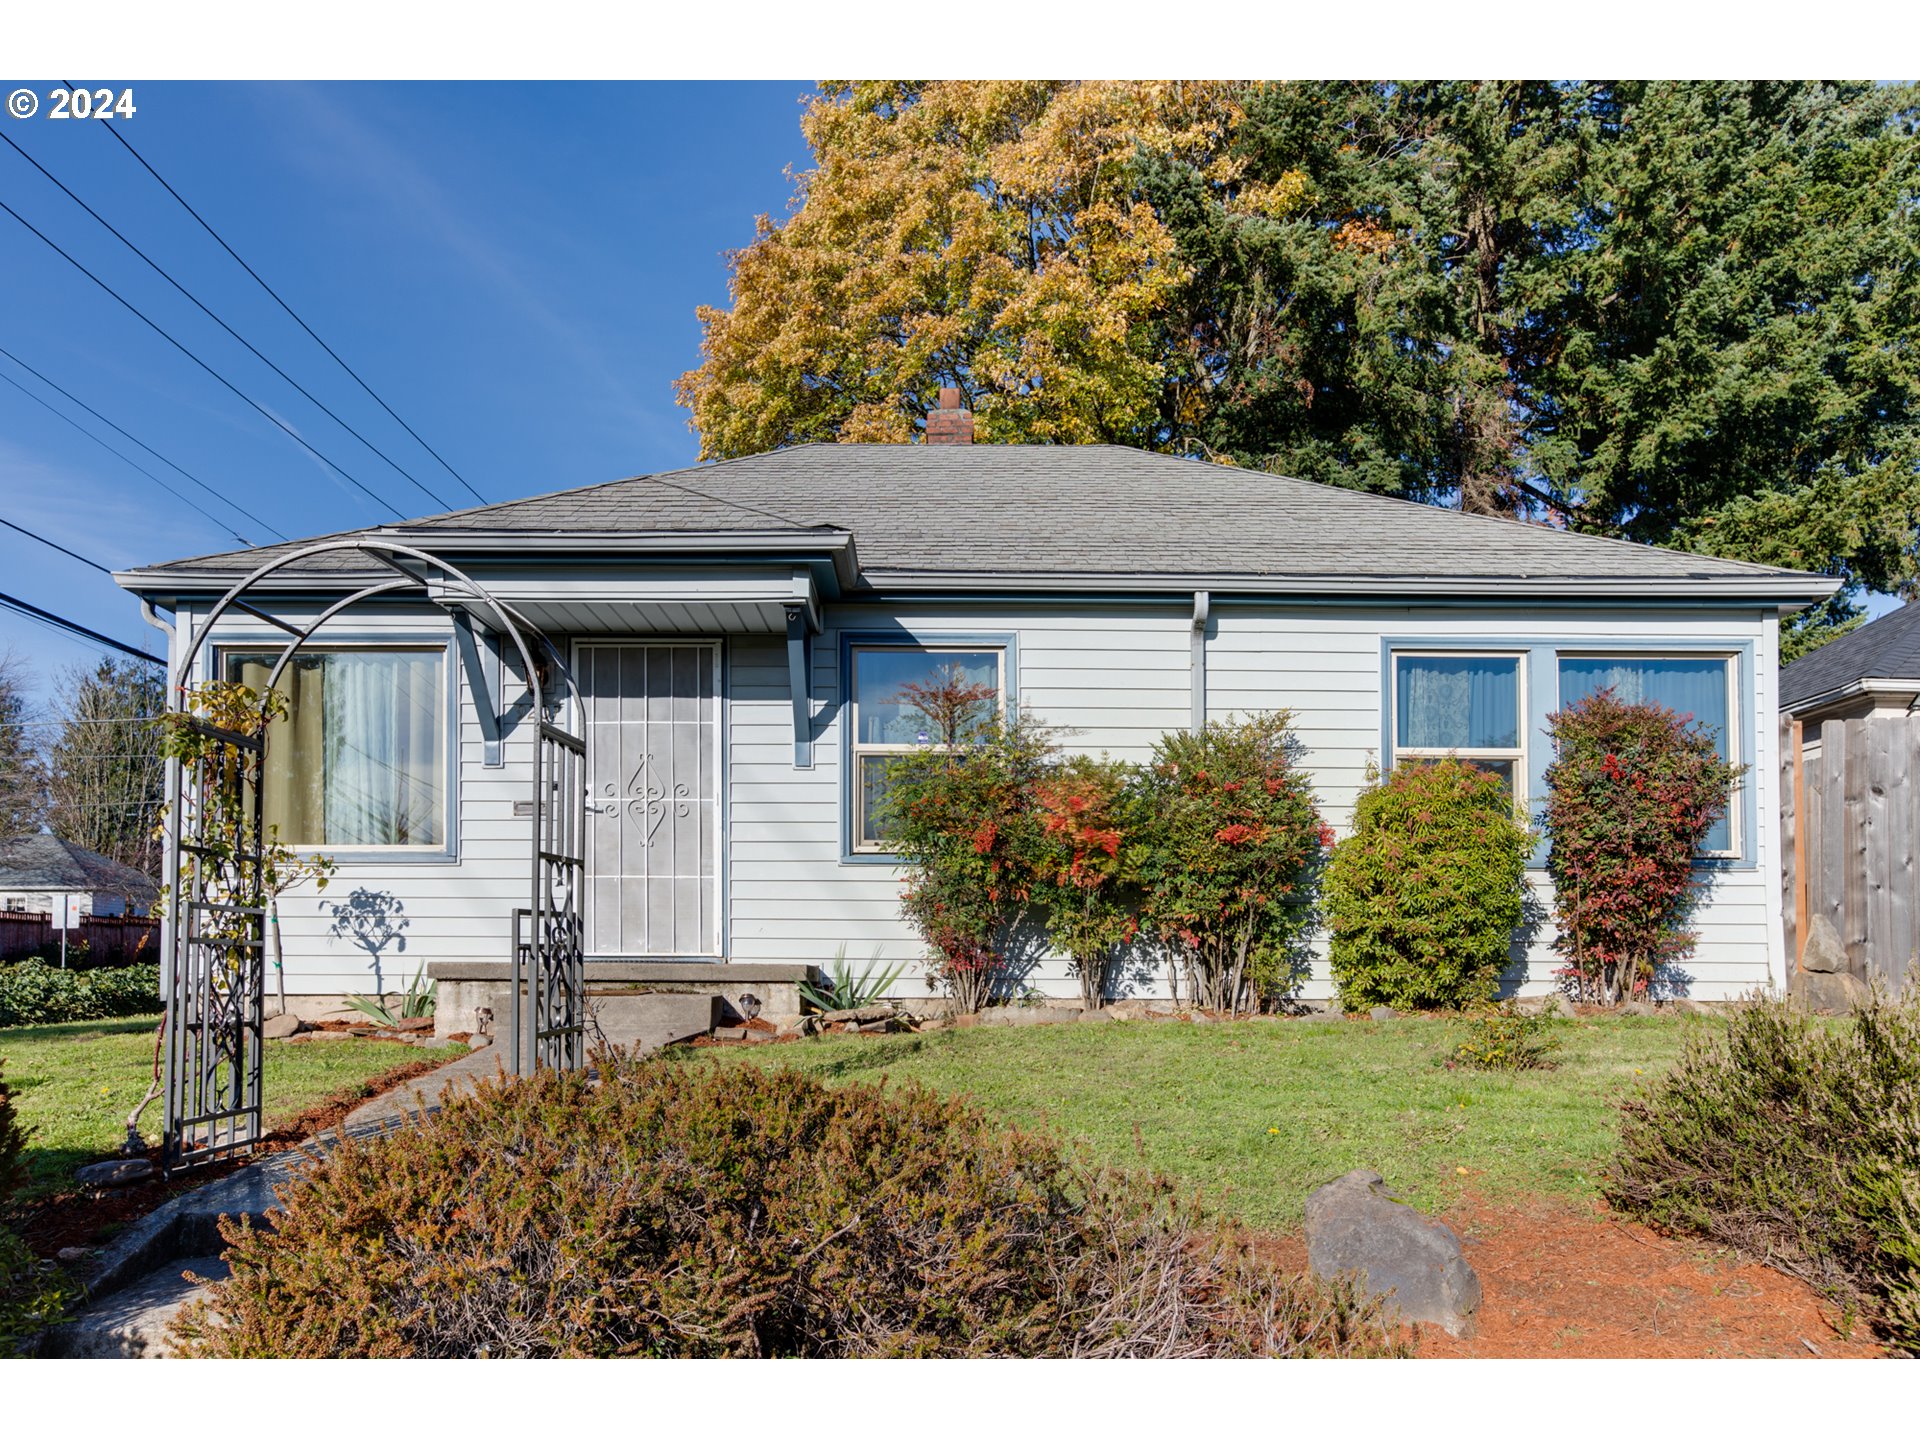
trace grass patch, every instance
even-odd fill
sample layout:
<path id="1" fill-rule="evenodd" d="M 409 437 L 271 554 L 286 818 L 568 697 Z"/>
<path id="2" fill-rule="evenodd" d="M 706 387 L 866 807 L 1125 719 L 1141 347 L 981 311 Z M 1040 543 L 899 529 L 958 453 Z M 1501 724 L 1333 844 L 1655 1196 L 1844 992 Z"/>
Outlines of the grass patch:
<path id="1" fill-rule="evenodd" d="M 75 1167 L 117 1149 L 124 1136 L 125 1117 L 144 1093 L 150 1077 L 155 1017 L 82 1022 L 0 1029 L 0 1055 L 20 1119 L 28 1129 L 29 1194 L 66 1186 Z M 264 1070 L 268 1128 L 334 1093 L 420 1059 L 426 1051 L 358 1038 L 317 1044 L 267 1043 Z M 150 1141 L 158 1138 L 162 1110 L 158 1100 L 147 1111 L 143 1128 Z"/>
<path id="2" fill-rule="evenodd" d="M 1589 1198 L 1616 1143 L 1618 1100 L 1676 1060 L 1687 1028 L 1723 1021 L 1623 1018 L 1555 1023 L 1557 1068 L 1516 1074 L 1489 1074 L 1443 1066 L 1465 1035 L 1464 1025 L 1444 1020 L 1246 1022 L 1207 1026 L 1159 1022 L 954 1031 L 878 1038 L 828 1037 L 777 1047 L 704 1052 L 726 1062 L 785 1065 L 828 1081 L 889 1077 L 972 1095 L 997 1115 L 1087 1145 L 1100 1160 L 1158 1170 L 1197 1189 L 1209 1206 L 1263 1228 L 1297 1226 L 1306 1195 L 1319 1184 L 1353 1168 L 1373 1168 L 1418 1206 L 1437 1211 L 1466 1189 L 1492 1198 L 1543 1193 Z"/>

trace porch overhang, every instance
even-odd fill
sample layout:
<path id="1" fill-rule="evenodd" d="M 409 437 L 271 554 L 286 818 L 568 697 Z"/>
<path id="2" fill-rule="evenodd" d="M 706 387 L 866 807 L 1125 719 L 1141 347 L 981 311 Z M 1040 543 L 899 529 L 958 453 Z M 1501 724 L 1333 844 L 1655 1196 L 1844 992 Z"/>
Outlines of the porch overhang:
<path id="1" fill-rule="evenodd" d="M 534 626 L 552 635 L 585 636 L 631 634 L 676 635 L 787 634 L 790 614 L 797 611 L 809 632 L 820 630 L 821 587 L 812 568 L 800 565 L 732 566 L 566 567 L 519 567 L 487 573 L 488 590 Z M 448 586 L 428 590 L 435 603 L 454 604 L 459 599 Z"/>

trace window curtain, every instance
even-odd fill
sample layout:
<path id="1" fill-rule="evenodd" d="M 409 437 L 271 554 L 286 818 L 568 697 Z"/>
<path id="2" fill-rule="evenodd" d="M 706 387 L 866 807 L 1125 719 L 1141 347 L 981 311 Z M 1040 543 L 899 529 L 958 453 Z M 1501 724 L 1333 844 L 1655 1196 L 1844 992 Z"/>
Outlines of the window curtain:
<path id="1" fill-rule="evenodd" d="M 267 823 L 278 827 L 278 840 L 284 844 L 303 845 L 325 843 L 323 768 L 306 758 L 320 755 L 324 716 L 319 696 L 324 685 L 323 655 L 298 656 L 282 673 L 277 688 L 289 698 L 287 713 L 272 723 L 267 730 L 263 788 L 263 806 Z M 266 657 L 245 656 L 229 667 L 230 676 L 258 692 L 264 689 L 273 663 Z"/>
<path id="2" fill-rule="evenodd" d="M 1442 750 L 1515 749 L 1519 744 L 1518 657 L 1472 657 L 1402 656 L 1397 659 L 1397 747 Z"/>
<path id="3" fill-rule="evenodd" d="M 301 654 L 283 673 L 278 688 L 289 697 L 288 713 L 269 727 L 263 796 L 266 817 L 283 843 L 316 846 L 423 846 L 444 844 L 446 739 L 443 652 L 339 652 Z M 264 686 L 272 662 L 260 656 L 233 656 L 229 675 L 257 690 Z"/>
<path id="4" fill-rule="evenodd" d="M 327 655 L 329 675 L 323 694 L 325 843 L 344 846 L 440 844 L 444 721 L 440 698 L 441 654 L 394 652 Z"/>

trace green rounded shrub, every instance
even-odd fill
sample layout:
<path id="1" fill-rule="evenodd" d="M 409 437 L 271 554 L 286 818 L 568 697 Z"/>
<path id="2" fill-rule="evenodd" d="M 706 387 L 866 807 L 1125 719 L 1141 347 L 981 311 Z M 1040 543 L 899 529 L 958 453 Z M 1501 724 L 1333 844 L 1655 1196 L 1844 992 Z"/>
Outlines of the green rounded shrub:
<path id="1" fill-rule="evenodd" d="M 142 965 L 113 969 L 80 970 L 64 969 L 39 959 L 30 959 L 0 966 L 0 1027 L 63 1023 L 72 1021 L 109 1019 L 156 1013 L 161 1009 L 158 965 Z"/>
<path id="2" fill-rule="evenodd" d="M 1489 1000 L 1509 959 L 1512 936 L 1523 921 L 1526 897 L 1524 871 L 1532 840 L 1499 778 L 1453 758 L 1431 763 L 1402 765 L 1357 797 L 1354 833 L 1334 847 L 1322 899 L 1330 933 L 1332 970 L 1342 1004 L 1349 1011 L 1383 1004 L 1399 1009 L 1462 1008 Z"/>
<path id="3" fill-rule="evenodd" d="M 232 1273 L 180 1327 L 190 1349 L 214 1356 L 1018 1356 L 1343 1355 L 1400 1353 L 1404 1343 L 1352 1289 L 1279 1272 L 1154 1182 L 1086 1168 L 1051 1142 L 996 1125 L 963 1100 L 857 1084 L 831 1089 L 791 1072 L 602 1055 L 599 1081 L 559 1072 L 489 1082 L 417 1123 L 373 1139 L 344 1142 L 293 1184 L 273 1230 L 227 1229 Z"/>

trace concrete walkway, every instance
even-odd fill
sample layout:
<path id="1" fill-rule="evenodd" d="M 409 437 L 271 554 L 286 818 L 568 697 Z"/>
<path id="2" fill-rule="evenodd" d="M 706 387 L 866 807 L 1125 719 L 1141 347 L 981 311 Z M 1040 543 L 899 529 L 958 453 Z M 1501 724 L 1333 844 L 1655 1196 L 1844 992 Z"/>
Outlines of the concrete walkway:
<path id="1" fill-rule="evenodd" d="M 493 1076 L 505 1063 L 505 1051 L 487 1045 L 372 1099 L 349 1113 L 340 1126 L 315 1136 L 296 1148 L 264 1155 L 228 1175 L 173 1198 L 132 1223 L 98 1256 L 85 1280 L 92 1301 L 78 1316 L 43 1335 L 38 1354 L 49 1357 L 98 1358 L 163 1358 L 169 1354 L 164 1331 L 180 1308 L 199 1296 L 205 1287 L 184 1278 L 185 1270 L 210 1280 L 225 1275 L 218 1224 L 222 1217 L 260 1219 L 279 1207 L 275 1191 L 286 1187 L 302 1168 L 338 1144 L 343 1135 L 365 1138 L 438 1108 L 445 1096 L 472 1090 L 480 1078 Z"/>

